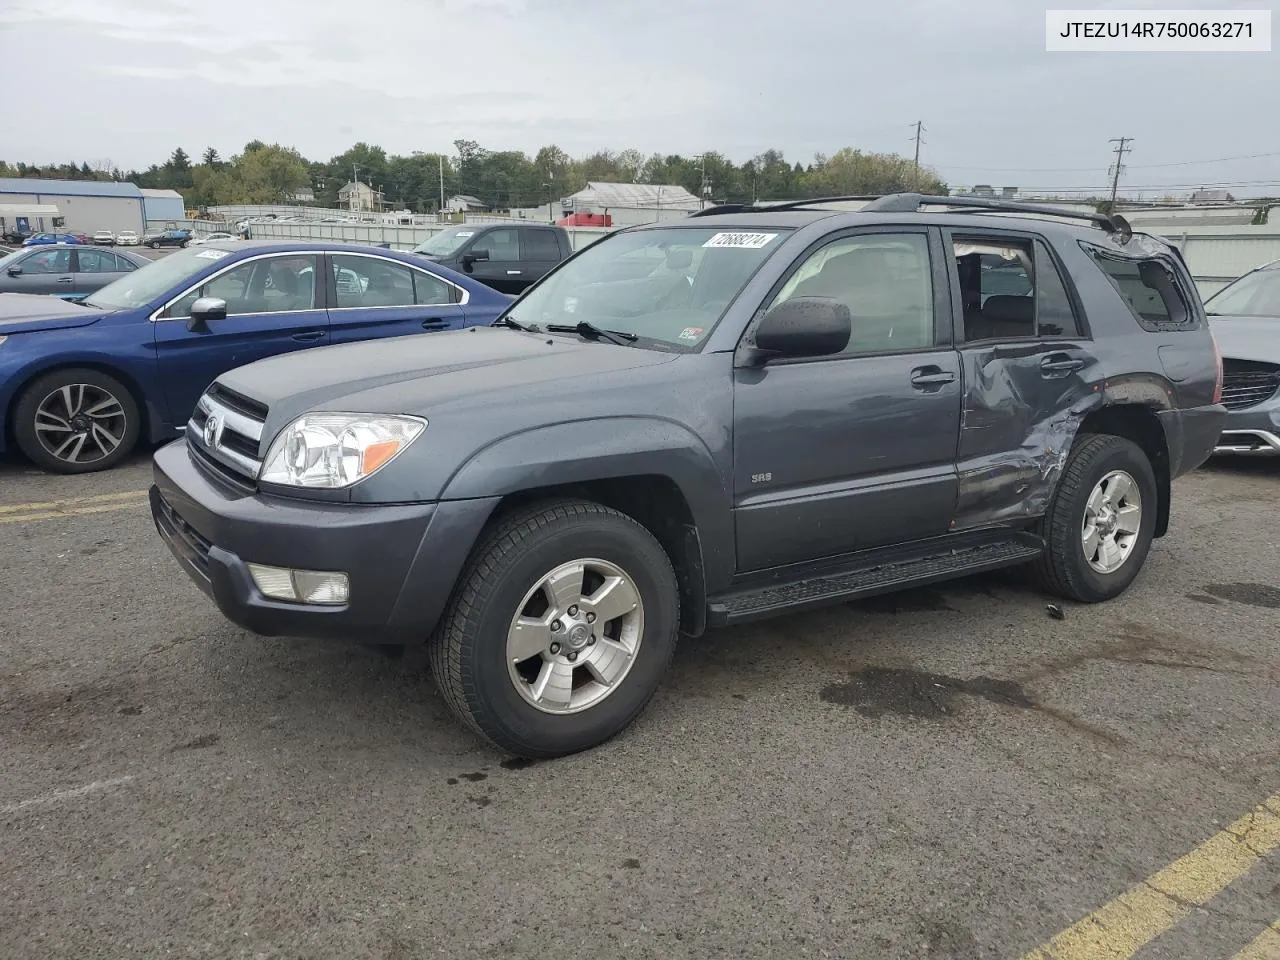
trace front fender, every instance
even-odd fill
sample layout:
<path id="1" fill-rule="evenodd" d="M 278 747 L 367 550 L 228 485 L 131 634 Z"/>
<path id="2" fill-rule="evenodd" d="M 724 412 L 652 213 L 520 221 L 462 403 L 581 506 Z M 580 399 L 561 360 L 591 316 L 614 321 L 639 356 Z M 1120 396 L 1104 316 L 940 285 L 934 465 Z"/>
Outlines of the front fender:
<path id="1" fill-rule="evenodd" d="M 657 475 L 670 479 L 684 495 L 701 540 L 708 585 L 732 574 L 734 538 L 729 484 L 704 440 L 686 426 L 670 420 L 651 417 L 609 417 L 551 425 L 501 438 L 478 451 L 446 480 L 440 500 L 500 497 L 533 489 L 618 478 Z"/>

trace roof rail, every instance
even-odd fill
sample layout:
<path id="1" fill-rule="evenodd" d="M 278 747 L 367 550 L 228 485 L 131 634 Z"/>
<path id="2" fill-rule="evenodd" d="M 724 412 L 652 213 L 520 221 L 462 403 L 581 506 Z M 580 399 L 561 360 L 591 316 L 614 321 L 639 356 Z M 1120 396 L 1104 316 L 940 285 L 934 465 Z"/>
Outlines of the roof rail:
<path id="1" fill-rule="evenodd" d="M 1095 212 L 1077 211 L 1036 204 L 1031 204 L 992 198 L 961 196 L 957 197 L 924 195 L 916 193 L 901 193 L 882 196 L 868 204 L 861 212 L 917 212 L 921 206 L 945 206 L 1013 213 L 1031 214 L 1089 221 L 1096 224 L 1109 233 L 1116 234 L 1123 243 L 1132 235 L 1132 228 L 1125 218 L 1117 214 L 1103 214 Z"/>
<path id="2" fill-rule="evenodd" d="M 688 215 L 692 217 L 758 212 L 763 213 L 796 210 L 811 206 L 835 202 L 860 201 L 873 201 L 880 198 L 880 195 L 849 195 L 847 196 L 833 196 L 787 201 L 781 203 L 761 205 L 755 204 L 726 204 L 702 209 Z"/>

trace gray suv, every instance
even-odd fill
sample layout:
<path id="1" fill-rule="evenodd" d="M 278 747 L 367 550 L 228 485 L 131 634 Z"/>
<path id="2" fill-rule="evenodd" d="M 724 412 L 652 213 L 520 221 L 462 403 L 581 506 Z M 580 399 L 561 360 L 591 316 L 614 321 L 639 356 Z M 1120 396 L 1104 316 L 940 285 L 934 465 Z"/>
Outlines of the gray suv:
<path id="1" fill-rule="evenodd" d="M 525 293 L 492 327 L 339 346 L 259 361 L 222 375 L 205 392 L 183 438 L 156 452 L 151 502 L 155 524 L 183 568 L 231 621 L 263 635 L 338 637 L 425 657 L 455 714 L 506 752 L 544 758 L 593 747 L 628 726 L 655 693 L 680 635 L 1025 563 L 1053 595 L 1088 604 L 1117 598 L 1139 574 L 1153 539 L 1170 530 L 1171 482 L 1208 458 L 1223 426 L 1221 366 L 1203 309 L 1179 251 L 1114 219 L 990 201 L 905 194 L 882 197 L 851 213 L 820 200 L 767 208 L 718 208 L 685 220 L 617 231 L 578 253 Z"/>

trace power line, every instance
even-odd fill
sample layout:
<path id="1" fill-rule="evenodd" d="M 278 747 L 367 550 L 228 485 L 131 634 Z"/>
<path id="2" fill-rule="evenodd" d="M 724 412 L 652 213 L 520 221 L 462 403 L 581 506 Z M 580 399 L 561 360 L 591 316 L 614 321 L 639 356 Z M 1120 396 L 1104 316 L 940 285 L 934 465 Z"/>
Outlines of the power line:
<path id="1" fill-rule="evenodd" d="M 1007 168 L 978 167 L 950 164 L 943 162 L 935 162 L 935 166 L 949 170 L 997 173 L 1062 173 L 1095 171 L 1097 167 L 1063 168 L 1025 167 Z M 1193 160 L 1135 165 L 1128 165 L 1129 169 L 1137 170 L 1202 165 L 1245 160 L 1280 157 L 1280 151 L 1200 160 Z"/>

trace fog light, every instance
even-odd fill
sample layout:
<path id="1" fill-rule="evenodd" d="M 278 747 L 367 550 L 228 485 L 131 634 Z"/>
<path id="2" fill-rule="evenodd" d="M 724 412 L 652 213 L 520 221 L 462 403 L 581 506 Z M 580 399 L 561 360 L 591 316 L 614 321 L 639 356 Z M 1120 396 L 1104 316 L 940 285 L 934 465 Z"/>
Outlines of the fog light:
<path id="1" fill-rule="evenodd" d="M 345 604 L 349 598 L 349 581 L 346 573 L 297 570 L 250 563 L 248 569 L 257 588 L 268 598 L 293 602 L 336 605 Z"/>

